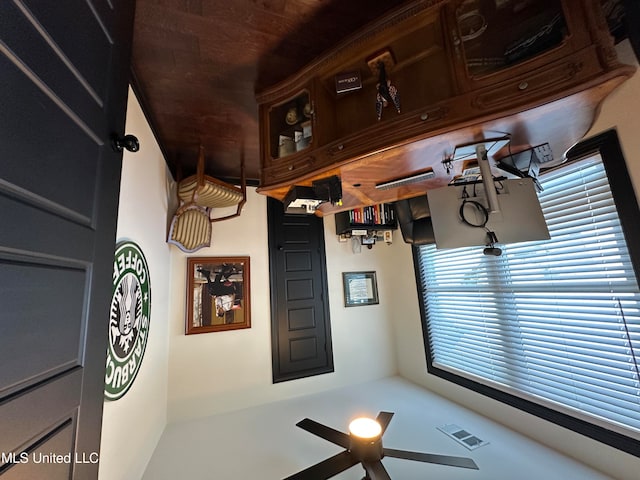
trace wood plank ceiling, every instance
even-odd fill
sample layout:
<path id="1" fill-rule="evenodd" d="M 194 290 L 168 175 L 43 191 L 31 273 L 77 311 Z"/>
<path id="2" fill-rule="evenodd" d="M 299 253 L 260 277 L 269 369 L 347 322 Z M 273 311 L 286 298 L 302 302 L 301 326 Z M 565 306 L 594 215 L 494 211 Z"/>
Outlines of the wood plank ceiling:
<path id="1" fill-rule="evenodd" d="M 137 0 L 132 62 L 135 88 L 174 176 L 180 168 L 184 176 L 194 172 L 199 144 L 204 145 L 206 152 L 206 173 L 221 178 L 239 178 L 241 155 L 245 156 L 246 172 L 249 179 L 259 179 L 259 146 L 257 108 L 255 92 L 287 77 L 357 29 L 405 2 L 400 0 L 373 1 L 364 0 Z"/>

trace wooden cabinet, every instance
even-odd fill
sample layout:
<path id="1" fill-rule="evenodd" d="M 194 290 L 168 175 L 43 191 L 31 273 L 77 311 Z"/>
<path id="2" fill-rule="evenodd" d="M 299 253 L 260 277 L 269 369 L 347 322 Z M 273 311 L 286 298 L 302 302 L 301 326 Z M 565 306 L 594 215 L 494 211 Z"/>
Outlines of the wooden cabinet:
<path id="1" fill-rule="evenodd" d="M 564 2 L 560 0 L 463 0 L 446 3 L 447 22 L 452 42 L 452 58 L 463 89 L 471 90 L 509 80 L 515 68 L 520 72 L 539 70 L 553 62 L 571 55 L 591 45 L 588 11 L 580 2 Z"/>
<path id="2" fill-rule="evenodd" d="M 268 155 L 270 159 L 281 159 L 294 153 L 303 152 L 309 148 L 313 147 L 313 135 L 311 97 L 308 90 L 303 90 L 295 96 L 286 100 L 282 103 L 271 106 L 268 113 L 269 148 Z"/>
<path id="3" fill-rule="evenodd" d="M 556 162 L 590 128 L 602 99 L 634 72 L 635 68 L 618 63 L 600 4 L 587 0 L 419 0 L 409 3 L 362 29 L 285 81 L 258 93 L 262 171 L 259 192 L 281 200 L 291 185 L 310 185 L 312 181 L 336 174 L 342 179 L 343 206 L 322 205 L 320 214 L 407 198 L 448 183 L 457 172 L 455 165 L 448 169 L 442 162 L 457 145 L 500 133 L 510 135 L 512 152 L 549 142 Z M 376 108 L 381 61 L 387 77 L 400 96 L 399 114 L 390 101 L 378 120 Z M 339 94 L 335 81 L 346 76 L 358 79 L 359 87 Z M 431 178 L 411 183 L 409 179 L 426 171 L 434 172 Z M 396 188 L 380 189 L 380 184 L 402 179 Z M 297 144 L 296 135 L 304 140 Z"/>
<path id="4" fill-rule="evenodd" d="M 409 8 L 402 9 L 391 18 L 382 19 L 331 52 L 327 56 L 308 66 L 292 78 L 257 95 L 261 125 L 262 186 L 268 188 L 332 165 L 336 162 L 367 154 L 376 149 L 385 148 L 406 134 L 402 125 L 422 131 L 425 123 L 433 123 L 445 116 L 446 109 L 432 106 L 453 96 L 455 84 L 442 24 L 440 8 L 425 9 L 426 2 L 418 2 Z M 301 96 L 301 92 L 309 92 L 313 138 L 309 151 L 297 151 L 285 157 L 277 154 L 285 113 L 289 106 Z M 386 69 L 387 75 L 400 94 L 402 115 L 390 107 L 384 108 L 380 122 L 376 114 L 378 72 L 368 64 L 387 51 L 391 62 Z M 335 76 L 350 72 L 360 77 L 361 88 L 343 93 L 337 93 Z M 388 124 L 401 122 L 400 127 L 390 132 Z"/>

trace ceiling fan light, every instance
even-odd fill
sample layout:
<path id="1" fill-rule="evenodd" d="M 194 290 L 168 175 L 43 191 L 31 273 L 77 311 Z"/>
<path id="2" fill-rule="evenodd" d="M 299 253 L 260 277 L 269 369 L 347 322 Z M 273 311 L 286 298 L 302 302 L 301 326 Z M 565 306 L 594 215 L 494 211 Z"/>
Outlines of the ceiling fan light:
<path id="1" fill-rule="evenodd" d="M 382 426 L 376 421 L 369 418 L 361 417 L 354 420 L 349 424 L 350 440 L 349 450 L 352 456 L 359 461 L 378 461 L 383 457 L 382 434 Z"/>
<path id="2" fill-rule="evenodd" d="M 349 425 L 349 430 L 350 434 L 359 438 L 367 440 L 374 440 L 380 436 L 382 431 L 380 424 L 376 421 L 372 419 L 364 417 L 360 417 L 353 420 Z"/>

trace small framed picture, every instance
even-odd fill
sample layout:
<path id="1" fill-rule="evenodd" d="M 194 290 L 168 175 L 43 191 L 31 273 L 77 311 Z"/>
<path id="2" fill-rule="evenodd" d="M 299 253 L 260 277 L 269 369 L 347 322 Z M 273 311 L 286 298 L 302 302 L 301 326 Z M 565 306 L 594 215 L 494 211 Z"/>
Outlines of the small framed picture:
<path id="1" fill-rule="evenodd" d="M 366 271 L 364 272 L 343 272 L 344 301 L 346 307 L 379 304 L 376 275 L 376 271 Z"/>
<path id="2" fill-rule="evenodd" d="M 187 261 L 187 307 L 186 334 L 193 334 L 250 328 L 250 280 L 249 257 L 189 257 Z"/>

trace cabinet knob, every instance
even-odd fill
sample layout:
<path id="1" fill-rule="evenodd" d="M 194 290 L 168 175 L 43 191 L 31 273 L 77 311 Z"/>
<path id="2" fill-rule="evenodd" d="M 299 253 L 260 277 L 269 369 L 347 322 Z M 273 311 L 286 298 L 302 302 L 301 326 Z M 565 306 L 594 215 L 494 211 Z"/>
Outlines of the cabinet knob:
<path id="1" fill-rule="evenodd" d="M 528 87 L 528 82 L 524 81 L 518 85 L 518 89 L 522 91 L 522 90 L 526 90 Z"/>
<path id="2" fill-rule="evenodd" d="M 291 171 L 295 168 L 294 167 L 293 165 L 289 165 L 288 168 L 289 171 Z"/>
<path id="3" fill-rule="evenodd" d="M 334 155 L 339 152 L 345 149 L 344 144 L 340 144 L 336 146 L 330 148 L 329 153 L 330 155 Z"/>

